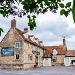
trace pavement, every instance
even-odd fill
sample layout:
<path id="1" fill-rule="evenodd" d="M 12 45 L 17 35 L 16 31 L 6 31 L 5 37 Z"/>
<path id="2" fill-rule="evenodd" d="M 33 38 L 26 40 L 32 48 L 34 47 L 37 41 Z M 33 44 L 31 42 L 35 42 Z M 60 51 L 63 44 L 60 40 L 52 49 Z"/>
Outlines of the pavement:
<path id="1" fill-rule="evenodd" d="M 3 71 L 5 70 L 0 70 L 0 75 L 75 75 L 75 66 L 68 67 L 54 66 L 52 67 L 45 67 L 35 68 L 30 70 L 24 71 L 5 71 L 7 70 Z"/>

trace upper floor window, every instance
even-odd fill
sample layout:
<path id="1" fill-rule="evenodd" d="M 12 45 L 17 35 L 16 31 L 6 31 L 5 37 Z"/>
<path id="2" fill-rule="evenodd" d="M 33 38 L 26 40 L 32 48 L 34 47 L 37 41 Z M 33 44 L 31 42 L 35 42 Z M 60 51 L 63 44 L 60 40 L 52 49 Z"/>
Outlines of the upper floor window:
<path id="1" fill-rule="evenodd" d="M 40 49 L 36 47 L 36 52 L 40 52 Z"/>
<path id="2" fill-rule="evenodd" d="M 29 54 L 28 56 L 28 60 L 31 61 L 32 61 L 32 55 Z"/>
<path id="3" fill-rule="evenodd" d="M 28 44 L 28 48 L 32 48 L 32 45 L 30 44 Z"/>
<path id="4" fill-rule="evenodd" d="M 16 48 L 20 48 L 20 42 L 16 42 L 15 45 Z"/>

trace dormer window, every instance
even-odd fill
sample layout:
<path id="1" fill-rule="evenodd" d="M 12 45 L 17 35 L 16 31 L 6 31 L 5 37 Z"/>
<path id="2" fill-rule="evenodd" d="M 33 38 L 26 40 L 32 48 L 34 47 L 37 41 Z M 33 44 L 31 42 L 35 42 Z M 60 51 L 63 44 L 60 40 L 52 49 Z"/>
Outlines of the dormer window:
<path id="1" fill-rule="evenodd" d="M 32 48 L 32 45 L 30 44 L 28 44 L 28 48 Z"/>
<path id="2" fill-rule="evenodd" d="M 20 42 L 15 42 L 15 48 L 20 48 Z"/>
<path id="3" fill-rule="evenodd" d="M 58 53 L 56 49 L 54 49 L 52 54 L 54 55 L 52 56 L 56 56 Z"/>

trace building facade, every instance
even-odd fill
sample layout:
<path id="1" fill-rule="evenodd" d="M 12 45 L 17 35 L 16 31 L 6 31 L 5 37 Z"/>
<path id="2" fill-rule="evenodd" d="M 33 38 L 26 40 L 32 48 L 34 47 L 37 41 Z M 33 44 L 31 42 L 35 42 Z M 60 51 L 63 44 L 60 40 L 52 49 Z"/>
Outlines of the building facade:
<path id="1" fill-rule="evenodd" d="M 46 63 L 47 63 L 47 67 L 48 66 L 47 60 L 49 60 L 48 63 L 50 61 L 49 67 L 50 66 L 55 66 L 60 65 L 64 65 L 64 63 L 65 51 L 63 47 L 64 46 L 48 46 L 44 47 L 46 48 L 45 54 L 46 53 L 43 58 L 44 58 L 45 61 L 44 60 L 43 66 L 45 62 Z M 46 66 L 46 65 L 45 64 L 45 66 Z"/>
<path id="2" fill-rule="evenodd" d="M 63 44 L 58 46 L 43 46 L 43 45 L 42 41 L 39 41 L 39 39 L 34 37 L 34 35 L 31 35 L 27 34 L 28 30 L 29 29 L 25 28 L 24 29 L 23 31 L 19 30 L 16 26 L 16 21 L 14 18 L 11 22 L 11 27 L 5 36 L 0 43 L 0 69 L 29 69 L 34 67 L 47 66 L 56 66 L 61 65 L 61 66 L 65 65 L 66 66 L 75 65 L 75 51 L 73 50 L 67 50 L 67 47 L 65 37 L 63 39 Z"/>
<path id="3" fill-rule="evenodd" d="M 74 66 L 75 64 L 75 50 L 68 50 L 65 55 L 64 61 L 64 65 L 67 66 Z"/>
<path id="4" fill-rule="evenodd" d="M 35 66 L 39 66 L 38 67 L 42 66 L 43 61 L 42 56 L 43 56 L 43 52 L 44 48 L 41 41 L 37 40 L 34 38 L 32 37 L 34 36 L 30 37 L 31 36 L 27 34 L 28 29 L 26 28 L 25 27 L 24 31 L 22 31 L 17 28 L 16 27 L 16 21 L 14 18 L 11 22 L 11 27 L 5 36 L 0 43 L 0 68 L 3 69 L 3 68 L 10 69 L 27 69 L 31 68 Z"/>
<path id="5" fill-rule="evenodd" d="M 68 66 L 75 65 L 75 50 L 67 50 L 67 47 L 65 37 L 63 39 L 63 45 L 55 46 L 45 46 L 45 49 L 43 59 L 44 59 L 43 62 L 43 66 L 56 66 L 60 65 L 61 66 L 65 66 L 63 65 Z"/>

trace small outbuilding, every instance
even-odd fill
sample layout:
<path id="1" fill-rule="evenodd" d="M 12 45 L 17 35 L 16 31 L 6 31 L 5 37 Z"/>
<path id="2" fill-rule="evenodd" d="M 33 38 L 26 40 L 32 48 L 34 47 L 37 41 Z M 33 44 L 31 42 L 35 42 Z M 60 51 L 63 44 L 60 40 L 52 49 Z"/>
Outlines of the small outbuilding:
<path id="1" fill-rule="evenodd" d="M 64 65 L 66 66 L 70 66 L 75 65 L 75 50 L 70 50 L 66 51 L 66 52 L 64 60 Z"/>
<path id="2" fill-rule="evenodd" d="M 51 54 L 47 51 L 46 51 L 43 56 L 43 66 L 51 66 Z"/>

